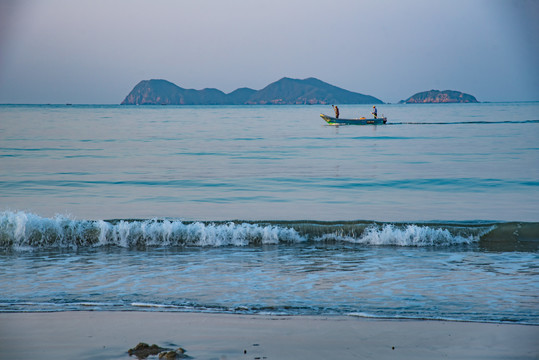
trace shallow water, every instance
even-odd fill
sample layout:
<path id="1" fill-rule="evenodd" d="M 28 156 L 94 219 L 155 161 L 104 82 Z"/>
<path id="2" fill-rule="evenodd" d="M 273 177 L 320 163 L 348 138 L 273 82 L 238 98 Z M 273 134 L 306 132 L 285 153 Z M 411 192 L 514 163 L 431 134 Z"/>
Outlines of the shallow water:
<path id="1" fill-rule="evenodd" d="M 445 319 L 476 321 L 510 322 L 539 324 L 537 277 L 539 273 L 537 253 L 503 253 L 445 248 L 440 249 L 408 247 L 404 248 L 317 244 L 213 248 L 174 248 L 139 251 L 120 249 L 89 249 L 73 252 L 44 251 L 2 256 L 0 311 L 128 310 L 143 311 L 189 311 L 302 315 L 351 315 L 369 317 Z"/>

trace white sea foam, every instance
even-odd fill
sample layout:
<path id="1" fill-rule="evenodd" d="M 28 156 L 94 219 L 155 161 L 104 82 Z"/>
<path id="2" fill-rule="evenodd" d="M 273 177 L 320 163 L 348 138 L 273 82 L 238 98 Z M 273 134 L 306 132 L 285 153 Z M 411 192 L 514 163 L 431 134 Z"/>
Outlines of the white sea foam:
<path id="1" fill-rule="evenodd" d="M 358 244 L 382 246 L 443 246 L 465 244 L 469 244 L 478 241 L 482 232 L 473 231 L 463 235 L 453 233 L 446 228 L 411 224 L 397 226 L 392 224 L 386 224 L 382 225 L 373 225 L 366 227 L 364 231 L 358 235 L 350 235 L 340 232 L 336 232 L 325 234 L 316 238 L 319 241 L 328 241 L 328 240 L 349 242 Z"/>
<path id="2" fill-rule="evenodd" d="M 181 307 L 173 305 L 164 304 L 148 303 L 134 302 L 130 305 L 134 307 L 147 308 L 157 308 L 164 309 L 168 308 L 177 309 L 181 308 Z"/>
<path id="3" fill-rule="evenodd" d="M 419 246 L 449 245 L 462 244 L 467 244 L 479 240 L 479 237 L 472 235 L 467 236 L 453 235 L 448 229 L 425 226 L 420 226 L 413 224 L 407 225 L 402 228 L 390 224 L 386 224 L 381 227 L 375 226 L 368 227 L 359 242 L 374 245 Z"/>

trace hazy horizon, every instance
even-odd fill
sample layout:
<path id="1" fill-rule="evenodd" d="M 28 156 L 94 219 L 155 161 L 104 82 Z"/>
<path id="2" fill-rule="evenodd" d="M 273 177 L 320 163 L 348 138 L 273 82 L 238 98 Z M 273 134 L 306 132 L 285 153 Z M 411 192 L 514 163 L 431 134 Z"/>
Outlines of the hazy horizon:
<path id="1" fill-rule="evenodd" d="M 119 104 L 140 80 L 165 79 L 181 87 L 193 89 L 216 88 L 226 93 L 245 86 L 257 90 L 283 77 L 302 79 L 313 77 L 347 90 L 373 96 L 387 103 L 395 103 L 416 93 L 433 89 L 459 91 L 473 95 L 481 102 L 518 101 L 539 101 L 539 45 L 535 39 L 539 31 L 539 3 L 531 0 L 458 0 L 450 2 L 436 0 L 382 1 L 341 0 L 327 1 L 278 0 L 268 1 L 229 0 L 224 2 L 171 0 L 148 2 L 140 0 L 126 1 L 0 0 L 0 103 L 54 104 Z"/>

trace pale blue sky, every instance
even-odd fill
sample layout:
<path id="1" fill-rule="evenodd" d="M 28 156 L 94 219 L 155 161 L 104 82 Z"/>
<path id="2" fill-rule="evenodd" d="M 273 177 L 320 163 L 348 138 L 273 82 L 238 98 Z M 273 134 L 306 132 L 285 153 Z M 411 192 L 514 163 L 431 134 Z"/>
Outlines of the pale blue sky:
<path id="1" fill-rule="evenodd" d="M 518 101 L 539 100 L 539 1 L 530 0 L 281 0 L 18 0 L 0 0 L 0 103 L 119 103 L 140 80 L 155 78 L 166 79 L 182 87 L 199 89 L 213 87 L 229 92 L 240 87 L 258 89 L 285 76 L 296 78 L 314 77 L 349 90 L 375 96 L 386 102 L 396 102 L 420 91 L 452 89 L 470 93 L 482 101 Z"/>

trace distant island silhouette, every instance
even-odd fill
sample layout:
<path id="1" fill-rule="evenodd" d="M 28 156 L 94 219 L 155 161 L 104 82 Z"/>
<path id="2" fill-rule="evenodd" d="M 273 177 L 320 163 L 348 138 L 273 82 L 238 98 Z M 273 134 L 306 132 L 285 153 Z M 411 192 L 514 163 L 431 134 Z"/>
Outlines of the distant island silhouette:
<path id="1" fill-rule="evenodd" d="M 248 88 L 239 88 L 227 94 L 220 90 L 213 88 L 207 88 L 200 90 L 182 88 L 171 82 L 161 79 L 141 80 L 120 104 L 125 105 L 302 105 L 307 104 L 311 105 L 320 104 L 324 105 L 333 104 L 385 104 L 382 100 L 372 96 L 346 90 L 314 78 L 298 79 L 285 77 L 268 85 L 260 90 L 256 90 Z M 417 93 L 398 103 L 403 104 L 452 103 L 478 103 L 477 99 L 472 95 L 452 90 L 430 90 Z"/>
<path id="2" fill-rule="evenodd" d="M 257 91 L 249 88 L 240 88 L 228 94 L 213 88 L 207 88 L 202 90 L 184 89 L 166 80 L 153 79 L 140 81 L 124 99 L 121 105 L 263 105 L 318 104 L 383 104 L 383 101 L 372 96 L 349 91 L 332 85 L 315 78 L 295 79 L 285 77 Z"/>
<path id="3" fill-rule="evenodd" d="M 443 91 L 435 90 L 426 91 L 417 93 L 405 100 L 402 100 L 398 103 L 408 103 L 406 104 L 415 103 L 478 103 L 477 99 L 473 96 L 469 94 L 463 93 L 458 91 L 448 90 Z"/>

